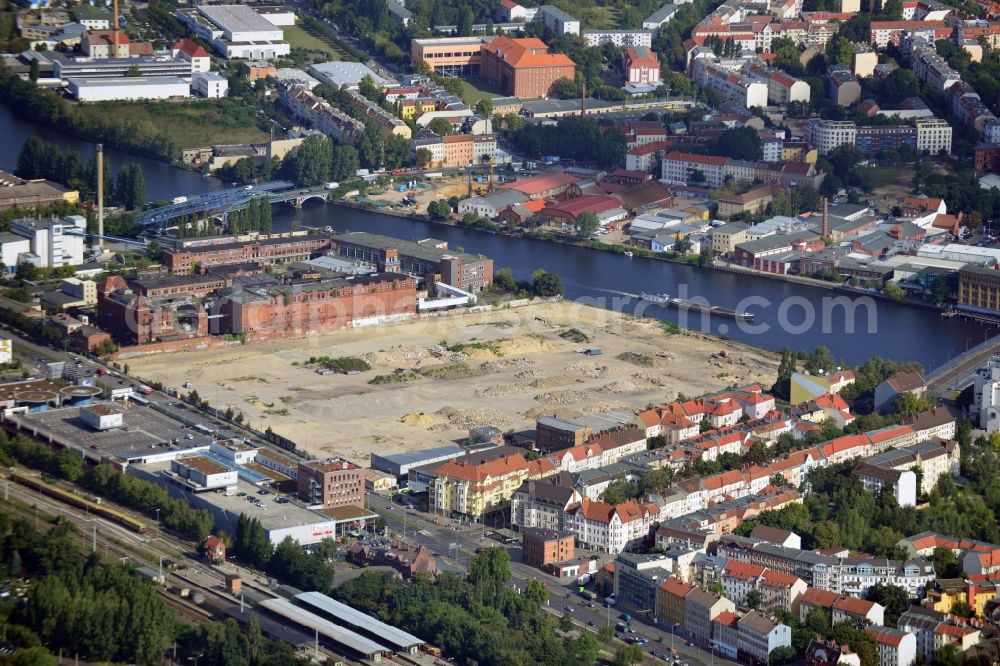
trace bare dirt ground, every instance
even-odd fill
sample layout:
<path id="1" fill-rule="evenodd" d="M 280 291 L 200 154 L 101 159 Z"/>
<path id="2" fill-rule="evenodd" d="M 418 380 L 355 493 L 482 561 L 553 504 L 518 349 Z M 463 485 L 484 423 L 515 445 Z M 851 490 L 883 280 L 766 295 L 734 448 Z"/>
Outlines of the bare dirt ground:
<path id="1" fill-rule="evenodd" d="M 773 383 L 778 361 L 776 354 L 698 334 L 668 334 L 655 319 L 641 319 L 568 301 L 489 312 L 437 317 L 399 325 L 350 330 L 313 337 L 252 344 L 232 349 L 182 353 L 130 360 L 131 373 L 175 387 L 189 381 L 210 404 L 242 411 L 254 427 L 273 429 L 318 456 L 340 455 L 366 465 L 371 451 L 385 453 L 419 449 L 463 439 L 472 425 L 492 425 L 504 431 L 532 427 L 537 416 L 571 417 L 611 410 L 637 410 L 675 398 L 680 393 L 692 396 L 734 385 L 759 381 Z M 356 375 L 319 375 L 309 363 L 310 357 L 364 357 L 373 369 Z M 604 350 L 600 356 L 586 356 L 579 351 L 594 346 Z M 729 358 L 716 356 L 724 348 Z"/>
<path id="2" fill-rule="evenodd" d="M 465 198 L 468 191 L 468 184 L 465 175 L 449 175 L 439 178 L 425 180 L 416 176 L 417 181 L 430 187 L 421 187 L 399 192 L 395 186 L 408 180 L 406 176 L 400 176 L 394 179 L 394 186 L 383 192 L 370 194 L 371 199 L 390 203 L 396 208 L 405 196 L 413 196 L 418 201 L 415 205 L 399 209 L 423 213 L 431 202 L 456 196 Z M 487 186 L 473 182 L 473 189 L 475 195 L 477 188 L 482 189 Z"/>

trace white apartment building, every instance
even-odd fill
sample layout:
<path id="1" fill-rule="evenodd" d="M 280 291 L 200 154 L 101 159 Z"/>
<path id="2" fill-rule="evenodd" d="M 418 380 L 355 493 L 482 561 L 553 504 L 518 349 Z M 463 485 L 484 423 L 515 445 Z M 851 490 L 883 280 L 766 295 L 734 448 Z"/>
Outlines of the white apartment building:
<path id="1" fill-rule="evenodd" d="M 540 20 L 546 28 L 556 35 L 560 36 L 566 34 L 580 34 L 580 21 L 559 8 L 552 5 L 541 5 L 538 10 L 535 20 Z"/>
<path id="2" fill-rule="evenodd" d="M 653 34 L 651 30 L 587 30 L 582 33 L 587 45 L 591 47 L 606 44 L 612 44 L 619 47 L 642 46 L 651 47 Z"/>
<path id="3" fill-rule="evenodd" d="M 825 154 L 842 145 L 855 145 L 857 137 L 857 125 L 852 121 L 844 121 L 824 120 L 816 118 L 810 118 L 807 122 L 805 128 L 805 139 L 818 150 L 821 154 Z"/>
<path id="4" fill-rule="evenodd" d="M 721 96 L 724 101 L 747 108 L 758 107 L 766 107 L 768 98 L 768 85 L 766 81 L 741 75 L 737 73 L 721 69 L 708 58 L 699 58 L 693 62 L 694 76 L 697 83 L 703 87 L 713 90 Z"/>
<path id="5" fill-rule="evenodd" d="M 952 142 L 952 128 L 948 122 L 942 119 L 934 118 L 916 120 L 917 138 L 917 151 L 926 151 L 931 155 L 936 155 L 942 153 L 951 154 Z"/>
<path id="6" fill-rule="evenodd" d="M 865 631 L 875 639 L 878 650 L 879 666 L 915 666 L 917 659 L 917 652 L 916 637 L 911 633 L 894 627 L 878 626 L 865 627 Z"/>
<path id="7" fill-rule="evenodd" d="M 981 137 L 983 142 L 989 144 L 1000 144 L 1000 120 L 994 118 L 983 120 L 981 127 Z"/>
<path id="8" fill-rule="evenodd" d="M 577 544 L 596 551 L 614 554 L 621 553 L 628 547 L 639 544 L 647 536 L 652 525 L 660 519 L 660 513 L 655 505 L 643 505 L 634 500 L 617 505 L 611 505 L 601 502 L 597 502 L 584 498 L 579 504 L 569 508 L 564 517 L 564 529 L 574 534 Z"/>
<path id="9" fill-rule="evenodd" d="M 658 33 L 662 26 L 665 25 L 671 21 L 682 3 L 680 2 L 673 4 L 669 3 L 664 5 L 644 20 L 641 27 L 646 30 L 650 30 Z"/>
<path id="10" fill-rule="evenodd" d="M 673 183 L 696 184 L 702 182 L 709 187 L 718 188 L 724 185 L 726 173 L 725 169 L 727 158 L 719 156 L 700 155 L 677 152 L 670 152 L 665 155 L 662 161 L 662 179 Z M 700 173 L 704 179 L 692 178 L 694 173 Z"/>

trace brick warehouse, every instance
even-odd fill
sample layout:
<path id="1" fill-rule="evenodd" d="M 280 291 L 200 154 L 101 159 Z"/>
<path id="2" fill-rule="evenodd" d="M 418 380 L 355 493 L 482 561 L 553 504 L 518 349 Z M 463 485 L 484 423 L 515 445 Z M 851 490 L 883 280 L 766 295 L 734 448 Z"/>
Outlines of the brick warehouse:
<path id="1" fill-rule="evenodd" d="M 300 236 L 268 238 L 250 242 L 232 242 L 199 246 L 190 246 L 174 250 L 164 250 L 164 264 L 173 272 L 178 273 L 190 272 L 194 266 L 201 268 L 246 263 L 272 264 L 308 259 L 315 253 L 326 249 L 331 245 L 327 236 Z"/>
<path id="2" fill-rule="evenodd" d="M 375 323 L 414 314 L 416 310 L 416 279 L 399 273 L 381 273 L 370 275 L 286 284 L 230 288 L 220 292 L 217 307 L 221 318 L 218 333 L 245 334 L 251 337 L 296 336 L 332 331 L 357 324 L 364 320 Z"/>
<path id="3" fill-rule="evenodd" d="M 144 344 L 157 341 L 180 340 L 208 335 L 208 315 L 198 297 L 203 285 L 192 279 L 180 279 L 176 285 L 165 286 L 174 279 L 143 281 L 127 281 L 120 276 L 111 276 L 102 282 L 98 290 L 98 319 L 103 329 L 109 332 L 119 342 L 130 344 Z"/>

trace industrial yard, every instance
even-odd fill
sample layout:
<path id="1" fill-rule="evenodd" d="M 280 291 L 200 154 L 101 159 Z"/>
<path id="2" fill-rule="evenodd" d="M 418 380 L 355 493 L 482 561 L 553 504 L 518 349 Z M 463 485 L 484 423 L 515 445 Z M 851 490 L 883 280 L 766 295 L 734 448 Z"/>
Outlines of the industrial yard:
<path id="1" fill-rule="evenodd" d="M 612 410 L 637 409 L 685 394 L 691 396 L 737 384 L 773 382 L 778 362 L 775 354 L 698 334 L 669 334 L 659 322 L 565 301 L 487 312 L 457 314 L 390 326 L 352 330 L 300 339 L 261 343 L 229 349 L 181 353 L 130 360 L 134 375 L 159 378 L 166 386 L 181 386 L 187 382 L 212 405 L 241 412 L 256 427 L 269 427 L 318 457 L 334 454 L 365 462 L 372 451 L 384 453 L 416 449 L 463 439 L 472 425 L 492 425 L 504 431 L 531 428 L 539 415 L 555 415 L 566 418 Z M 363 358 L 372 369 L 355 374 L 319 374 L 309 358 Z M 600 354 L 588 355 L 583 350 L 600 350 Z"/>

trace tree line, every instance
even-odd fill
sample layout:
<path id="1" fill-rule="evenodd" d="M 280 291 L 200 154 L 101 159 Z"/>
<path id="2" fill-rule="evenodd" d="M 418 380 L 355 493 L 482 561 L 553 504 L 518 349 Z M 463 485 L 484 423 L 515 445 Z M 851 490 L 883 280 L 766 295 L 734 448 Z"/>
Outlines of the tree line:
<path id="1" fill-rule="evenodd" d="M 538 157 L 546 155 L 558 155 L 588 162 L 594 162 L 603 167 L 615 166 L 621 162 L 627 140 L 620 128 L 600 125 L 594 118 L 573 116 L 559 120 L 557 125 L 525 125 L 512 134 L 512 139 L 519 150 L 526 154 Z"/>
<path id="2" fill-rule="evenodd" d="M 259 232 L 268 235 L 272 230 L 272 208 L 269 200 L 266 196 L 257 198 L 251 200 L 246 208 L 230 213 L 227 218 L 230 234 L 241 234 L 251 232 Z"/>
<path id="3" fill-rule="evenodd" d="M 282 582 L 304 590 L 315 590 L 325 593 L 332 587 L 334 569 L 332 563 L 336 555 L 336 546 L 332 539 L 323 539 L 314 553 L 306 553 L 300 544 L 287 536 L 276 548 L 268 539 L 260 522 L 257 518 L 241 514 L 238 520 L 236 532 L 233 543 L 235 554 L 243 561 L 264 571 Z"/>
<path id="4" fill-rule="evenodd" d="M 164 487 L 159 485 L 119 471 L 114 466 L 105 464 L 86 469 L 83 458 L 79 453 L 70 449 L 55 451 L 50 447 L 19 435 L 12 437 L 0 430 L 0 460 L 8 464 L 14 461 L 81 485 L 96 494 L 138 511 L 151 518 L 158 515 L 166 527 L 192 539 L 200 540 L 209 534 L 214 524 L 211 514 L 206 510 L 192 508 L 185 500 L 172 498 Z"/>
<path id="5" fill-rule="evenodd" d="M 503 548 L 488 548 L 470 560 L 468 576 L 464 579 L 446 571 L 435 579 L 420 574 L 409 585 L 390 572 L 369 571 L 337 588 L 334 593 L 337 598 L 392 625 L 400 627 L 440 647 L 445 655 L 464 663 L 469 658 L 483 664 L 591 665 L 596 662 L 600 648 L 598 640 L 589 632 L 568 632 L 557 635 L 557 620 L 543 609 L 549 594 L 541 580 L 530 580 L 520 593 L 507 586 L 511 578 L 509 553 Z"/>
<path id="6" fill-rule="evenodd" d="M 79 191 L 83 200 L 96 200 L 98 167 L 96 154 L 85 163 L 80 152 L 73 149 L 63 150 L 58 144 L 46 142 L 32 135 L 24 143 L 19 152 L 15 171 L 15 175 L 28 180 L 45 179 L 62 184 Z M 105 156 L 103 167 L 104 202 L 110 205 L 119 205 L 129 210 L 141 209 L 147 201 L 146 187 L 142 168 L 137 164 L 128 164 L 122 167 L 114 180 L 110 161 Z"/>

